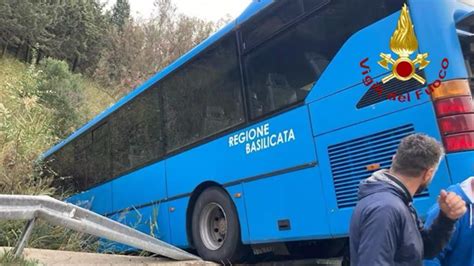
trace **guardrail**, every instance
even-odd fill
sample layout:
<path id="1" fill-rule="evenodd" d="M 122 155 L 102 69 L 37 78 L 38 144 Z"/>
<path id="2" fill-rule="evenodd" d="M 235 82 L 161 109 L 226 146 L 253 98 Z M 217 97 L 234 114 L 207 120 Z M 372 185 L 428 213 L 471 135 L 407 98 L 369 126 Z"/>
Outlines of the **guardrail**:
<path id="1" fill-rule="evenodd" d="M 13 250 L 15 256 L 20 256 L 27 243 L 37 219 L 43 219 L 49 222 L 49 223 L 110 240 L 124 244 L 170 258 L 177 260 L 201 260 L 199 257 L 129 227 L 100 215 L 72 204 L 63 202 L 47 196 L 0 195 L 0 219 L 7 220 L 27 220 L 25 228 L 16 246 Z"/>

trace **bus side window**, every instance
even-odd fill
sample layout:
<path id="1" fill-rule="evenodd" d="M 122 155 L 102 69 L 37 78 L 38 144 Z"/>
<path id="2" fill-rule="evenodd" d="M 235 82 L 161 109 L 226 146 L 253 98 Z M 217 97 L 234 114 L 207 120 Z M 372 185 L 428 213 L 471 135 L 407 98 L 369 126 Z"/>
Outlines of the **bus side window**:
<path id="1" fill-rule="evenodd" d="M 88 179 L 90 174 L 91 174 L 90 170 L 91 168 L 89 164 L 90 162 L 89 158 L 91 151 L 92 137 L 89 131 L 88 132 L 79 137 L 74 144 L 74 178 L 75 182 L 79 188 L 79 189 L 83 190 L 88 187 Z"/>
<path id="2" fill-rule="evenodd" d="M 167 151 L 171 152 L 189 145 L 213 135 L 238 124 L 244 121 L 243 108 L 243 103 L 241 95 L 241 82 L 236 43 L 235 34 L 231 33 L 206 50 L 161 83 L 163 96 L 167 145 Z"/>
<path id="3" fill-rule="evenodd" d="M 110 142 L 109 123 L 104 123 L 92 131 L 92 147 L 89 156 L 90 174 L 88 183 L 89 187 L 103 182 L 110 178 L 111 173 Z"/>
<path id="4" fill-rule="evenodd" d="M 266 83 L 267 93 L 267 98 L 265 102 L 268 109 L 273 110 L 277 109 L 279 106 L 283 106 L 290 105 L 293 103 L 297 102 L 297 95 L 295 90 L 291 88 L 285 76 L 281 74 L 277 73 L 269 73 L 267 79 Z"/>
<path id="5" fill-rule="evenodd" d="M 325 30 L 326 24 L 324 13 L 318 11 L 315 15 L 296 24 L 244 55 L 244 63 L 250 106 L 250 116 L 254 119 L 302 101 L 307 95 L 338 49 L 338 42 L 337 33 L 330 33 Z"/>
<path id="6" fill-rule="evenodd" d="M 261 26 L 260 22 L 277 17 L 299 1 L 293 0 L 279 2 L 283 5 L 275 9 L 272 14 L 263 13 L 257 18 L 246 22 L 242 28 L 245 43 L 243 60 L 245 71 L 245 79 L 251 118 L 255 119 L 274 112 L 304 100 L 336 54 L 353 33 L 400 9 L 402 5 L 403 0 L 368 0 L 364 1 L 354 0 L 302 0 L 306 16 L 300 16 L 279 27 L 283 30 L 268 40 L 256 46 L 248 47 L 249 38 L 255 35 L 247 34 L 247 29 L 252 29 L 252 32 L 268 31 L 259 35 L 268 36 L 276 31 Z M 263 39 L 256 37 L 256 42 Z"/>
<path id="7" fill-rule="evenodd" d="M 116 177 L 164 156 L 163 129 L 163 120 L 161 116 L 162 108 L 160 101 L 161 96 L 157 86 L 156 85 L 144 92 L 128 103 L 118 111 L 112 115 L 111 122 L 110 136 L 111 142 L 111 154 L 112 176 Z"/>
<path id="8" fill-rule="evenodd" d="M 75 164 L 74 159 L 74 148 L 72 144 L 68 144 L 64 147 L 63 147 L 51 156 L 45 160 L 46 165 L 45 166 L 44 173 L 48 176 L 54 176 L 53 187 L 57 188 L 60 195 L 68 194 L 77 192 L 80 189 L 76 179 L 73 178 L 74 172 L 74 168 Z"/>
<path id="9" fill-rule="evenodd" d="M 244 49 L 250 49 L 266 39 L 302 14 L 303 14 L 303 5 L 297 0 L 285 0 L 275 4 L 276 6 L 267 10 L 263 11 L 265 15 L 252 20 L 252 23 L 248 23 L 243 27 L 242 32 L 243 41 L 244 45 Z M 313 0 L 318 2 L 321 0 Z"/>

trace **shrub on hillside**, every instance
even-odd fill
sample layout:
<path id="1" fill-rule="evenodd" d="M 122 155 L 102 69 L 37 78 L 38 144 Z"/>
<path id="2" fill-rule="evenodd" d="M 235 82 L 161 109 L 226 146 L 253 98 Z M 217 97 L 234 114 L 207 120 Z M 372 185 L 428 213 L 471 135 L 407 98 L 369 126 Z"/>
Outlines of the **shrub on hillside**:
<path id="1" fill-rule="evenodd" d="M 26 93 L 37 97 L 39 103 L 51 111 L 55 120 L 54 127 L 54 131 L 57 137 L 63 138 L 72 132 L 76 126 L 84 121 L 84 115 L 78 111 L 83 101 L 83 97 L 81 93 L 85 88 L 82 81 L 80 75 L 71 73 L 66 62 L 48 58 L 40 63 L 37 73 L 30 73 L 34 78 L 34 82 L 30 84 L 25 84 L 24 88 Z M 28 80 L 27 76 L 24 80 Z"/>
<path id="2" fill-rule="evenodd" d="M 50 182 L 46 179 L 38 179 L 34 173 L 32 161 L 35 161 L 40 151 L 49 145 L 57 139 L 50 125 L 54 123 L 54 119 L 49 109 L 44 107 L 38 103 L 38 96 L 30 89 L 37 84 L 38 74 L 34 69 L 29 69 L 24 72 L 17 75 L 13 78 L 9 76 L 4 77 L 10 81 L 5 83 L 3 94 L 0 102 L 0 193 L 7 194 L 53 194 L 53 189 L 49 186 Z"/>
<path id="3" fill-rule="evenodd" d="M 40 154 L 49 148 L 61 138 L 70 133 L 85 120 L 80 110 L 87 110 L 83 107 L 78 109 L 84 101 L 83 90 L 87 83 L 79 76 L 71 73 L 64 62 L 48 59 L 43 62 L 38 66 L 24 65 L 10 59 L 0 59 L 0 66 L 0 124 L 0 194 L 48 195 L 62 197 L 52 185 L 52 177 L 45 176 L 35 169 L 34 163 Z M 29 246 L 47 248 L 77 250 L 92 250 L 96 239 L 59 227 L 52 226 L 40 221 L 35 227 Z M 19 237 L 24 226 L 24 221 L 0 221 L 0 246 L 10 246 L 15 244 Z"/>

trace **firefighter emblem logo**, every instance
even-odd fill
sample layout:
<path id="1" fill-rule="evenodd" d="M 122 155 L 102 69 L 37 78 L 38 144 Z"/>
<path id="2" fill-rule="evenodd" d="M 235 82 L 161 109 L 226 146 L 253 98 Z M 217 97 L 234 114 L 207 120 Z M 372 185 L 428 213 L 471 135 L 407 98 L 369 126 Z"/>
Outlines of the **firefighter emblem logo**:
<path id="1" fill-rule="evenodd" d="M 425 79 L 416 73 L 416 69 L 424 69 L 431 62 L 427 61 L 428 53 L 418 54 L 414 60 L 410 59 L 410 57 L 418 48 L 418 41 L 415 34 L 414 29 L 406 3 L 402 9 L 400 17 L 397 24 L 397 27 L 390 40 L 390 48 L 392 52 L 398 55 L 398 59 L 392 58 L 392 54 L 388 53 L 389 54 L 382 53 L 380 54 L 381 60 L 377 63 L 384 68 L 389 70 L 389 64 L 392 68 L 392 73 L 382 79 L 382 83 L 386 83 L 395 78 L 402 81 L 406 81 L 414 79 L 422 84 L 426 83 Z"/>

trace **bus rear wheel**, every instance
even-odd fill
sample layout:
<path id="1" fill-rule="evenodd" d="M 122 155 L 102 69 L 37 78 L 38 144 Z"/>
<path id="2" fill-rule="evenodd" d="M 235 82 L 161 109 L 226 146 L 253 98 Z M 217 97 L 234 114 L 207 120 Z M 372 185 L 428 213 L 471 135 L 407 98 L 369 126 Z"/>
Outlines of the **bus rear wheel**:
<path id="1" fill-rule="evenodd" d="M 195 203 L 192 215 L 192 237 L 194 245 L 199 255 L 205 260 L 209 260 L 217 262 L 241 262 L 246 259 L 247 255 L 249 254 L 250 248 L 243 245 L 241 241 L 240 227 L 237 212 L 233 203 L 227 194 L 223 189 L 216 187 L 211 187 L 202 192 Z"/>

